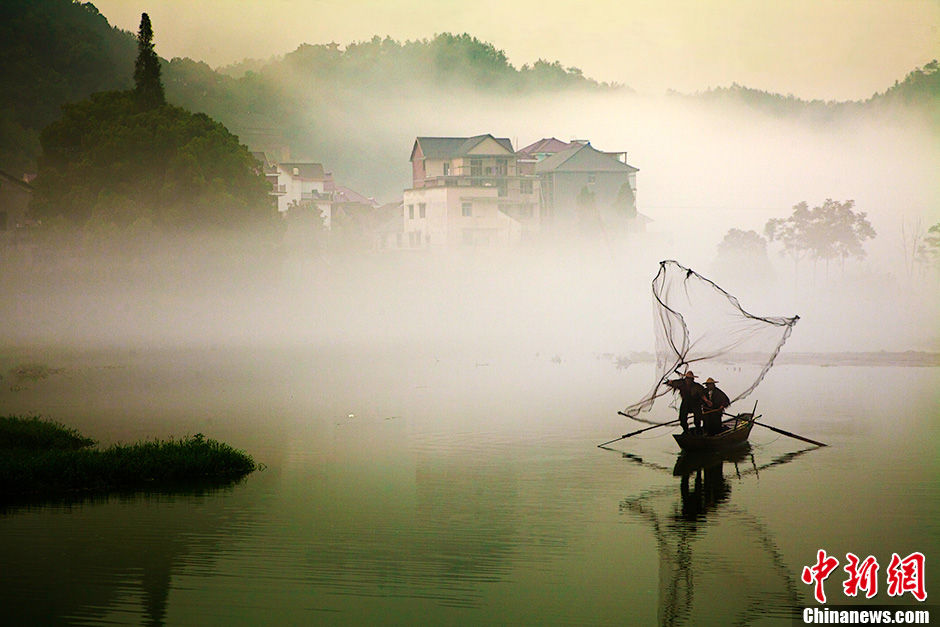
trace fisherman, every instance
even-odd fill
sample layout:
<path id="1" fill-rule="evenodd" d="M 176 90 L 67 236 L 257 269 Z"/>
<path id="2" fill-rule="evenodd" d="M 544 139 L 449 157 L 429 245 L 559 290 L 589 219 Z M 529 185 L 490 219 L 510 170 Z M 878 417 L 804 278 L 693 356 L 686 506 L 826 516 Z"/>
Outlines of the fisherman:
<path id="1" fill-rule="evenodd" d="M 695 429 L 699 429 L 702 423 L 702 409 L 706 401 L 706 390 L 702 385 L 694 381 L 696 377 L 692 371 L 687 371 L 681 379 L 666 381 L 666 385 L 679 393 L 681 400 L 679 411 L 679 419 L 684 432 L 688 432 L 688 414 L 693 413 Z"/>
<path id="2" fill-rule="evenodd" d="M 725 409 L 730 405 L 730 399 L 723 391 L 716 386 L 717 381 L 710 377 L 705 382 L 705 398 L 706 406 L 703 416 L 703 420 L 706 430 L 709 435 L 714 435 L 720 432 L 721 428 L 722 417 Z"/>

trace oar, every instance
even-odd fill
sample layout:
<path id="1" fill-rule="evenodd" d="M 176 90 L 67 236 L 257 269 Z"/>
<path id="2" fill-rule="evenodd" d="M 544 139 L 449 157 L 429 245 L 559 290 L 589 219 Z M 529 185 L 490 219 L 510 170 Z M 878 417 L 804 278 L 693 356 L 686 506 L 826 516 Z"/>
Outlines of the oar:
<path id="1" fill-rule="evenodd" d="M 799 440 L 822 447 L 827 446 L 826 444 L 806 438 L 784 430 L 762 423 L 757 422 L 754 419 L 753 424 L 755 424 L 767 428 L 771 430 L 790 437 Z"/>
<path id="2" fill-rule="evenodd" d="M 660 427 L 673 425 L 679 422 L 679 419 L 678 419 L 665 423 L 655 425 L 632 432 L 598 445 L 599 448 L 620 440 Z M 618 414 L 628 417 L 630 417 L 622 412 L 618 412 Z"/>
<path id="3" fill-rule="evenodd" d="M 784 430 L 762 423 L 757 422 L 756 420 L 759 416 L 755 415 L 757 403 L 755 402 L 754 411 L 750 414 L 753 418 L 751 421 L 753 424 L 767 428 L 771 430 L 790 437 L 821 447 L 827 446 L 826 444 L 812 440 Z M 740 416 L 738 416 L 722 411 L 727 416 L 737 418 Z"/>

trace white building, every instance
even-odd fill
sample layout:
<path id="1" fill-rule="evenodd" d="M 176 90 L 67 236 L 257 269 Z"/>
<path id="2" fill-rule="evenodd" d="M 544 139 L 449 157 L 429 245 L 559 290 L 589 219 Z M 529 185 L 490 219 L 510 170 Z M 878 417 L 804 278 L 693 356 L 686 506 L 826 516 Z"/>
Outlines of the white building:
<path id="1" fill-rule="evenodd" d="M 278 210 L 283 216 L 291 207 L 303 205 L 317 209 L 322 217 L 325 227 L 329 229 L 332 213 L 332 192 L 327 190 L 328 182 L 332 180 L 330 174 L 324 172 L 322 164 L 310 162 L 271 162 L 264 153 L 254 152 L 254 156 L 261 162 L 266 179 L 272 186 L 271 194 L 276 197 Z"/>
<path id="2" fill-rule="evenodd" d="M 517 166 L 517 157 L 509 140 L 487 134 L 466 138 L 417 137 L 412 152 L 413 186 L 404 191 L 402 215 L 403 225 L 402 248 L 445 250 L 463 247 L 512 247 L 534 236 L 539 229 L 539 178 L 534 174 L 522 174 Z"/>

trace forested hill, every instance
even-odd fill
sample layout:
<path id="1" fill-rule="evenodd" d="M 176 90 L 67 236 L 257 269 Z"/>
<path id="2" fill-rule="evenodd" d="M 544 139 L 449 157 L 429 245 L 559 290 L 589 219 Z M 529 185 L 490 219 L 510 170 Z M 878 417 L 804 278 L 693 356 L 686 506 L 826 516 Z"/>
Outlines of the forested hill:
<path id="1" fill-rule="evenodd" d="M 0 0 L 0 130 L 0 169 L 18 174 L 35 168 L 35 160 L 39 150 L 38 132 L 61 115 L 60 107 L 63 103 L 81 100 L 98 91 L 130 88 L 137 46 L 132 34 L 112 27 L 91 3 L 80 3 L 67 0 Z"/>
<path id="2" fill-rule="evenodd" d="M 921 67 L 917 68 L 885 91 L 875 94 L 867 100 L 842 102 L 817 100 L 805 101 L 790 95 L 786 96 L 749 88 L 735 84 L 729 87 L 711 89 L 704 92 L 689 95 L 670 92 L 672 96 L 709 103 L 743 106 L 766 113 L 783 117 L 799 117 L 803 119 L 827 121 L 852 112 L 877 112 L 901 109 L 919 114 L 940 129 L 940 65 L 936 59 Z"/>
<path id="3" fill-rule="evenodd" d="M 163 77 L 169 102 L 191 110 L 205 112 L 242 136 L 250 130 L 275 124 L 283 142 L 298 139 L 303 153 L 322 149 L 334 141 L 311 127 L 311 120 L 325 119 L 317 111 L 327 96 L 341 93 L 355 101 L 379 99 L 404 90 L 465 87 L 469 90 L 506 93 L 613 88 L 585 77 L 578 69 L 542 60 L 518 69 L 511 65 L 502 51 L 471 36 L 442 34 L 430 40 L 400 43 L 388 38 L 350 44 L 343 49 L 336 45 L 302 45 L 289 54 L 262 62 L 246 61 L 217 72 L 204 63 L 188 59 L 163 60 Z M 39 150 L 39 131 L 60 116 L 60 105 L 81 100 L 95 92 L 130 88 L 136 51 L 135 34 L 114 28 L 92 3 L 69 0 L 0 0 L 0 96 L 0 169 L 16 174 L 34 170 Z M 299 129 L 316 134 L 318 139 L 282 137 Z M 161 24 L 154 24 L 158 54 Z"/>
<path id="4" fill-rule="evenodd" d="M 385 173 L 363 160 L 368 152 L 373 163 L 399 163 L 407 169 L 407 150 L 414 135 L 429 132 L 469 133 L 506 131 L 487 127 L 459 128 L 451 122 L 473 118 L 455 111 L 441 115 L 450 106 L 485 114 L 490 96 L 547 95 L 582 91 L 630 93 L 627 87 L 598 82 L 557 61 L 540 61 L 515 68 L 499 48 L 470 36 L 445 33 L 426 40 L 403 42 L 381 37 L 346 45 L 302 45 L 289 54 L 264 61 L 245 61 L 218 70 L 192 59 L 162 60 L 167 101 L 192 111 L 204 112 L 230 129 L 254 149 L 288 146 L 295 158 L 313 158 L 340 172 L 360 171 L 361 180 L 385 176 L 386 181 L 374 180 L 379 189 L 400 189 L 401 173 Z M 59 116 L 62 103 L 80 101 L 93 92 L 130 88 L 136 51 L 135 34 L 112 27 L 91 3 L 71 0 L 0 0 L 0 163 L 0 170 L 18 174 L 34 170 L 39 150 L 39 131 Z M 940 106 L 937 65 L 933 63 L 915 71 L 894 86 L 864 102 L 846 103 L 809 102 L 734 86 L 685 97 L 703 101 L 733 101 L 772 113 L 816 111 L 825 118 L 849 109 L 866 110 L 898 104 L 936 116 Z M 160 53 L 161 24 L 154 23 L 156 53 Z M 462 98 L 472 94 L 483 99 Z"/>
<path id="5" fill-rule="evenodd" d="M 558 61 L 551 62 L 541 59 L 530 65 L 526 64 L 518 69 L 511 64 L 503 51 L 468 34 L 442 33 L 429 40 L 399 42 L 388 37 L 375 36 L 369 41 L 351 43 L 342 49 L 338 44 L 315 45 L 304 44 L 281 59 L 274 59 L 267 63 L 250 59 L 219 70 L 223 73 L 238 77 L 250 71 L 268 71 L 278 74 L 298 74 L 323 80 L 335 80 L 338 87 L 395 87 L 431 84 L 442 86 L 469 86 L 486 90 L 518 91 L 566 88 L 606 88 L 611 86 L 586 77 L 578 68 L 566 68 Z"/>

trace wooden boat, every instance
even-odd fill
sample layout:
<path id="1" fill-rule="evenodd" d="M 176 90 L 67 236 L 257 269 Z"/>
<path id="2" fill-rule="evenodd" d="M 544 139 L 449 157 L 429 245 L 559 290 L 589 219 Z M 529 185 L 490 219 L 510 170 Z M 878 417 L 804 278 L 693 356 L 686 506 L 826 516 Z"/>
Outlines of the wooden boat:
<path id="1" fill-rule="evenodd" d="M 695 377 L 691 370 L 704 371 L 720 379 L 729 404 L 747 398 L 764 379 L 800 317 L 759 317 L 744 310 L 736 298 L 710 280 L 672 260 L 661 261 L 652 285 L 656 347 L 656 383 L 644 397 L 618 413 L 654 426 L 637 430 L 599 445 L 601 447 L 660 426 L 674 426 L 679 419 L 660 423 L 639 418 L 639 414 L 650 411 L 657 400 L 673 392 L 680 393 L 671 406 L 681 405 L 684 396 L 701 395 L 701 390 L 679 390 L 675 382 Z M 738 448 L 747 442 L 751 429 L 754 424 L 820 447 L 825 444 L 756 421 L 756 403 L 752 412 L 729 416 L 715 433 L 709 435 L 700 428 L 673 436 L 683 452 L 708 454 Z"/>
<path id="2" fill-rule="evenodd" d="M 702 428 L 694 428 L 685 432 L 672 435 L 682 450 L 694 453 L 706 453 L 719 452 L 734 449 L 746 445 L 752 427 L 756 418 L 753 413 L 742 413 L 727 418 L 722 422 L 720 431 L 713 435 L 707 435 Z"/>

